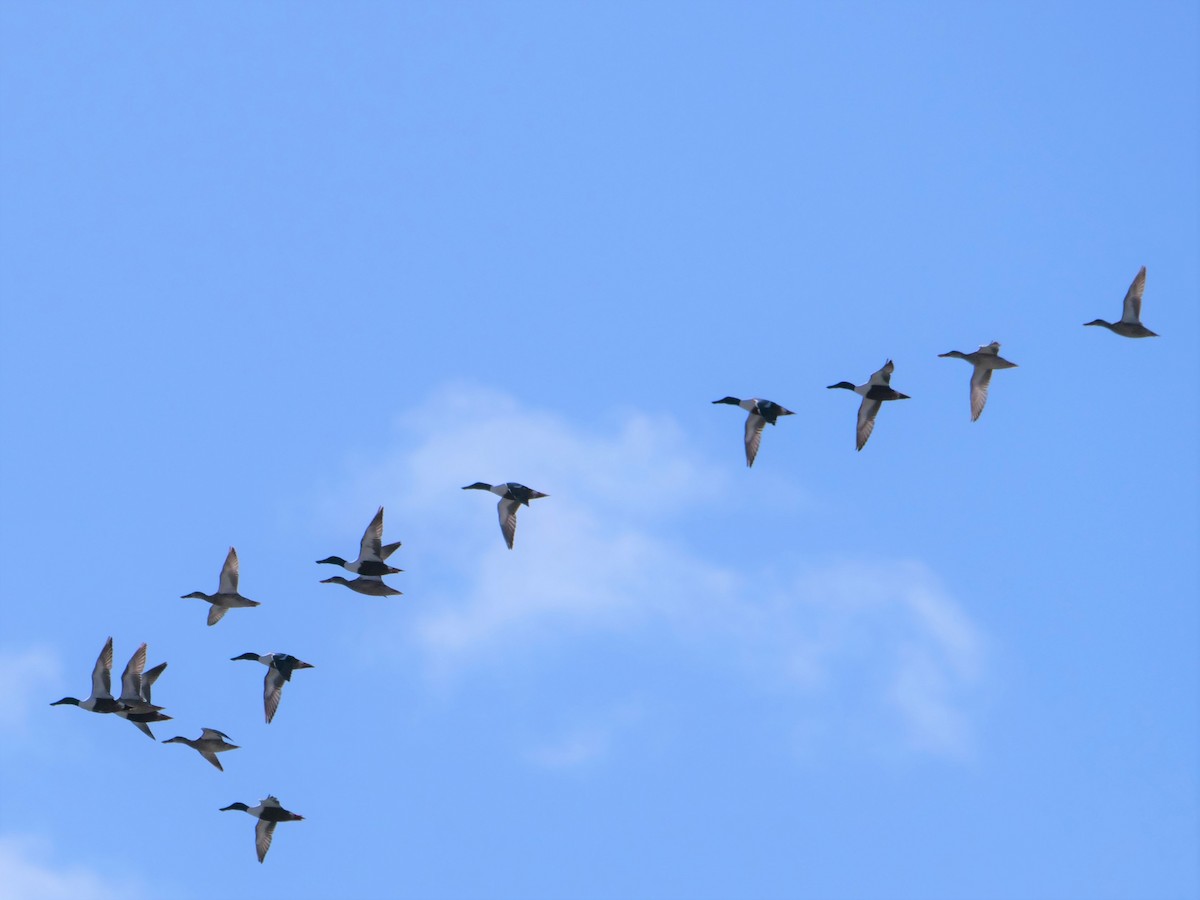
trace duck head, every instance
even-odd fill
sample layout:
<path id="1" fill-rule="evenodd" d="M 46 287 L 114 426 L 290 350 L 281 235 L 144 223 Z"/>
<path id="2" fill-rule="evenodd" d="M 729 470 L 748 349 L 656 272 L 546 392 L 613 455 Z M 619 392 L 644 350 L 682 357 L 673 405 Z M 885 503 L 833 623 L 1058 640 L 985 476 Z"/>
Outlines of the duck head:
<path id="1" fill-rule="evenodd" d="M 237 657 L 231 658 L 231 661 L 248 660 L 259 661 L 259 655 L 251 652 L 241 654 Z"/>
<path id="2" fill-rule="evenodd" d="M 712 401 L 713 404 L 724 404 L 740 406 L 741 400 L 731 396 L 727 396 L 719 400 Z"/>
<path id="3" fill-rule="evenodd" d="M 829 389 L 838 389 L 836 388 L 848 389 L 854 391 L 857 387 L 849 382 L 843 381 L 826 387 Z"/>
<path id="4" fill-rule="evenodd" d="M 245 811 L 249 812 L 249 807 L 245 804 L 240 802 L 236 802 L 228 806 L 220 809 L 219 811 L 228 811 L 232 810 Z"/>
<path id="5" fill-rule="evenodd" d="M 181 599 L 200 599 L 207 600 L 209 596 L 201 592 L 195 591 L 183 596 L 182 594 Z"/>
<path id="6" fill-rule="evenodd" d="M 57 701 L 54 702 L 49 705 L 73 705 L 80 706 L 81 701 L 73 697 L 65 697 Z"/>
<path id="7" fill-rule="evenodd" d="M 477 482 L 462 488 L 463 490 L 472 489 L 478 489 L 490 491 L 493 485 L 481 482 Z"/>
<path id="8" fill-rule="evenodd" d="M 351 584 L 348 580 L 341 576 L 334 576 L 328 579 L 324 579 L 319 583 L 332 583 L 346 585 Z"/>
<path id="9" fill-rule="evenodd" d="M 1107 328 L 1111 328 L 1111 323 L 1101 319 L 1097 319 L 1090 322 L 1084 324 L 1085 327 L 1090 326 L 1102 326 Z"/>
<path id="10" fill-rule="evenodd" d="M 332 564 L 338 566 L 343 566 L 346 564 L 346 560 L 337 556 L 330 556 L 328 558 L 316 561 L 317 564 Z"/>

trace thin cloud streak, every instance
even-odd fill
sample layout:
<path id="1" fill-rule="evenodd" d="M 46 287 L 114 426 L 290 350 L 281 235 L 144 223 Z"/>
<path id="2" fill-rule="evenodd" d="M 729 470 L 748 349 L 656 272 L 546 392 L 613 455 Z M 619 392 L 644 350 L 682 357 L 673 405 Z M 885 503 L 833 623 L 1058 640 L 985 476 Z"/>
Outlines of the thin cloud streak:
<path id="1" fill-rule="evenodd" d="M 953 756 L 969 751 L 971 690 L 983 674 L 984 640 L 929 567 L 915 561 L 785 558 L 751 581 L 739 567 L 713 561 L 686 543 L 695 507 L 728 496 L 731 484 L 719 466 L 695 454 L 671 419 L 631 412 L 605 432 L 587 431 L 493 391 L 451 388 L 402 421 L 411 429 L 440 411 L 438 431 L 366 475 L 363 481 L 401 494 L 407 511 L 425 524 L 429 550 L 422 561 L 440 570 L 427 593 L 405 610 L 405 635 L 417 645 L 434 679 L 458 679 L 511 657 L 601 634 L 654 632 L 664 650 L 698 644 L 765 690 L 783 685 L 800 697 L 837 697 L 840 704 L 887 709 L 902 723 L 902 742 L 920 751 Z M 493 503 L 463 502 L 444 486 L 476 479 L 524 479 L 552 496 L 520 513 L 515 551 L 503 547 Z M 585 756 L 577 741 L 561 757 Z"/>
<path id="2" fill-rule="evenodd" d="M 111 880 L 77 865 L 59 868 L 43 861 L 49 851 L 45 842 L 21 835 L 0 835 L 0 900 L 130 900 L 149 895 L 132 882 Z"/>

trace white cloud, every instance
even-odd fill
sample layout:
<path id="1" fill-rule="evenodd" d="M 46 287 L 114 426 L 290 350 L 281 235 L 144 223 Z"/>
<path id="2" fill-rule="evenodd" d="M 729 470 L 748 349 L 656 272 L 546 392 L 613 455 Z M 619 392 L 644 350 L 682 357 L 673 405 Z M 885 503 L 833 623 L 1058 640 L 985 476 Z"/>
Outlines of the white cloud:
<path id="1" fill-rule="evenodd" d="M 32 686 L 61 681 L 62 668 L 60 659 L 55 651 L 42 646 L 34 646 L 24 650 L 8 649 L 0 652 L 0 684 Z M 11 735 L 25 733 L 29 712 L 34 702 L 45 702 L 44 698 L 35 696 L 35 691 L 12 690 L 0 706 L 0 733 Z"/>
<path id="2" fill-rule="evenodd" d="M 115 882 L 76 865 L 60 868 L 45 862 L 49 849 L 43 842 L 29 837 L 11 835 L 0 835 L 0 900 L 133 900 L 146 894 L 132 882 Z"/>
<path id="3" fill-rule="evenodd" d="M 582 428 L 493 392 L 460 387 L 447 390 L 401 421 L 403 434 L 425 434 L 424 439 L 362 475 L 360 493 L 386 483 L 423 532 L 407 546 L 410 572 L 428 572 L 419 603 L 405 608 L 404 627 L 436 677 L 452 677 L 543 646 L 590 636 L 655 630 L 660 645 L 713 644 L 712 658 L 737 668 L 752 683 L 786 687 L 801 697 L 831 696 L 902 723 L 904 742 L 917 749 L 942 754 L 958 754 L 969 748 L 968 703 L 982 668 L 982 640 L 977 630 L 927 567 L 917 562 L 874 558 L 825 561 L 781 553 L 764 573 L 738 559 L 717 562 L 687 543 L 699 516 L 709 529 L 711 511 L 745 502 L 732 490 L 728 468 L 699 457 L 670 417 L 631 411 L 603 428 Z M 552 495 L 520 510 L 515 551 L 503 546 L 492 496 L 455 489 L 474 481 L 518 480 Z M 602 755 L 609 733 L 584 727 L 543 748 L 542 762 L 565 764 Z M 393 652 L 393 636 L 376 636 L 381 652 Z"/>

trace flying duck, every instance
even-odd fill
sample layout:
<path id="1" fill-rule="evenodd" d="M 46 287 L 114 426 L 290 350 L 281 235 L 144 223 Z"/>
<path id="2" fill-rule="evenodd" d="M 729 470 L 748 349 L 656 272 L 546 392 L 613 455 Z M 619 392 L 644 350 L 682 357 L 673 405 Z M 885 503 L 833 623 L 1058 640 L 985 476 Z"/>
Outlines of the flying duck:
<path id="1" fill-rule="evenodd" d="M 161 707 L 154 707 L 151 703 L 151 690 L 154 683 L 168 665 L 164 662 L 143 674 L 147 653 L 147 644 L 143 643 L 130 659 L 122 675 L 122 692 L 118 702 L 127 707 L 116 711 L 116 715 L 129 721 L 150 738 L 155 738 L 148 724 L 169 720 L 173 718 L 160 712 Z"/>
<path id="2" fill-rule="evenodd" d="M 464 490 L 471 489 L 487 490 L 501 497 L 498 507 L 500 526 L 508 548 L 512 550 L 515 536 L 517 510 L 522 504 L 528 506 L 530 500 L 550 496 L 544 493 L 533 490 L 521 484 L 512 482 L 495 485 L 479 482 L 461 488 Z"/>
<path id="3" fill-rule="evenodd" d="M 999 356 L 1000 343 L 994 341 L 987 345 L 980 346 L 977 351 L 969 353 L 955 351 L 939 354 L 939 358 L 958 358 L 971 363 L 973 367 L 970 384 L 971 420 L 976 421 L 980 416 L 986 403 L 991 375 L 994 370 L 1015 367 L 1018 365 Z"/>
<path id="4" fill-rule="evenodd" d="M 127 703 L 113 698 L 111 692 L 111 670 L 113 662 L 112 638 L 109 636 L 96 662 L 92 675 L 92 694 L 85 700 L 81 701 L 73 697 L 65 697 L 49 705 L 75 705 L 85 710 L 97 713 L 114 713 L 131 709 Z M 147 712 L 161 710 L 148 704 L 138 704 L 138 710 Z"/>
<path id="5" fill-rule="evenodd" d="M 793 415 L 793 412 L 772 401 L 755 398 L 743 400 L 728 396 L 720 400 L 713 401 L 714 404 L 724 404 L 737 406 L 749 412 L 745 425 L 745 449 L 747 468 L 752 466 L 757 454 L 765 424 L 775 425 L 778 416 Z"/>
<path id="6" fill-rule="evenodd" d="M 244 811 L 258 819 L 256 827 L 256 848 L 258 860 L 262 864 L 271 844 L 274 828 L 279 822 L 298 821 L 303 820 L 303 816 L 284 810 L 275 796 L 269 796 L 254 807 L 248 807 L 245 803 L 236 802 L 219 811 L 239 810 Z"/>
<path id="7" fill-rule="evenodd" d="M 323 580 L 319 583 L 331 583 L 344 585 L 354 591 L 365 595 L 383 597 L 400 595 L 403 593 L 385 584 L 380 576 L 360 576 L 352 580 L 348 580 L 341 576 L 334 576 Z"/>
<path id="8" fill-rule="evenodd" d="M 384 509 L 381 505 L 362 537 L 358 557 L 353 563 L 337 556 L 331 556 L 316 562 L 320 564 L 331 564 L 340 566 L 350 572 L 358 575 L 377 576 L 399 573 L 403 570 L 391 566 L 383 562 L 401 545 L 401 541 L 382 546 L 382 538 Z"/>
<path id="9" fill-rule="evenodd" d="M 223 772 L 223 766 L 215 754 L 239 748 L 229 742 L 229 737 L 216 729 L 203 728 L 200 738 L 193 740 L 178 736 L 163 741 L 163 743 L 183 743 L 198 751 L 202 757 L 208 761 L 219 770 Z"/>
<path id="10" fill-rule="evenodd" d="M 1123 314 L 1120 321 L 1111 323 L 1097 318 L 1084 326 L 1102 326 L 1119 335 L 1132 338 L 1159 336 L 1144 326 L 1140 320 L 1142 300 L 1145 287 L 1146 267 L 1142 266 L 1128 290 L 1123 303 Z"/>
<path id="11" fill-rule="evenodd" d="M 873 431 L 875 418 L 883 401 L 909 399 L 909 396 L 898 392 L 890 387 L 890 378 L 894 368 L 893 360 L 889 360 L 872 375 L 866 384 L 858 386 L 844 381 L 827 387 L 831 389 L 839 388 L 851 390 L 863 397 L 858 413 L 856 435 L 856 449 L 861 451 Z"/>
<path id="12" fill-rule="evenodd" d="M 213 604 L 206 621 L 209 626 L 215 625 L 229 608 L 255 607 L 262 604 L 244 597 L 238 593 L 239 567 L 238 557 L 234 546 L 230 548 L 220 574 L 218 591 L 211 595 L 196 591 L 182 596 L 181 599 L 201 599 Z"/>
<path id="13" fill-rule="evenodd" d="M 313 666 L 288 654 L 270 653 L 262 656 L 248 652 L 232 659 L 233 661 L 242 660 L 251 660 L 260 662 L 268 667 L 264 682 L 264 705 L 266 724 L 271 722 L 280 702 L 283 684 L 290 680 L 292 673 L 295 669 L 312 668 Z"/>

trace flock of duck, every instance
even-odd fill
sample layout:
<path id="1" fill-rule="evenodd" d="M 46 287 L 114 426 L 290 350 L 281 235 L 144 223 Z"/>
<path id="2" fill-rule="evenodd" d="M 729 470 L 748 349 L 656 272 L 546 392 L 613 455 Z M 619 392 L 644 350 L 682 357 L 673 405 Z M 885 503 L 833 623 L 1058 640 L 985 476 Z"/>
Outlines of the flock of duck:
<path id="1" fill-rule="evenodd" d="M 122 672 L 120 697 L 112 696 L 113 639 L 109 636 L 93 668 L 91 694 L 85 701 L 68 696 L 50 705 L 74 705 L 94 713 L 113 714 L 130 722 L 153 740 L 150 724 L 172 719 L 152 702 L 151 688 L 168 665 L 164 661 L 146 672 L 147 644 L 140 644 Z M 402 542 L 383 544 L 383 509 L 381 505 L 362 536 L 358 556 L 353 562 L 332 555 L 316 563 L 335 565 L 356 576 L 352 581 L 337 575 L 320 582 L 339 584 L 363 595 L 384 597 L 402 594 L 384 582 L 382 577 L 403 572 L 386 562 Z M 849 390 L 862 397 L 857 416 L 856 448 L 861 451 L 872 433 L 877 415 L 884 402 L 910 398 L 889 385 L 895 365 L 890 359 L 861 386 L 843 380 L 828 388 Z M 1017 366 L 999 355 L 1000 343 L 994 341 L 970 353 L 950 351 L 938 357 L 961 359 L 971 364 L 970 403 L 972 422 L 979 418 L 985 406 L 992 372 Z M 265 721 L 269 725 L 276 714 L 284 685 L 296 670 L 314 667 L 290 654 L 246 652 L 231 659 L 256 661 L 266 666 L 263 697 Z M 181 599 L 201 599 L 211 604 L 206 623 L 213 627 L 229 609 L 260 606 L 238 592 L 239 560 L 235 549 L 231 547 L 221 569 L 217 591 L 212 595 L 197 591 L 184 595 Z M 748 412 L 744 435 L 746 465 L 753 466 L 765 426 L 795 413 L 768 399 L 725 397 L 712 403 L 738 406 Z M 500 528 L 508 549 L 513 549 L 519 507 L 549 495 L 514 482 L 495 484 L 477 482 L 461 488 L 465 490 L 485 490 L 499 496 L 498 509 Z M 219 811 L 241 810 L 256 818 L 256 851 L 260 864 L 265 859 L 277 823 L 303 820 L 302 816 L 284 809 L 273 794 L 252 807 L 238 801 Z M 1140 318 L 1147 269 L 1143 265 L 1125 295 L 1121 320 L 1111 323 L 1098 318 L 1084 325 L 1104 327 L 1129 339 L 1158 336 L 1143 325 Z M 216 754 L 238 749 L 223 732 L 206 726 L 196 740 L 176 735 L 162 743 L 181 743 L 193 748 L 218 770 L 225 771 Z"/>

